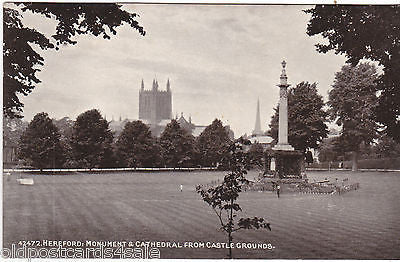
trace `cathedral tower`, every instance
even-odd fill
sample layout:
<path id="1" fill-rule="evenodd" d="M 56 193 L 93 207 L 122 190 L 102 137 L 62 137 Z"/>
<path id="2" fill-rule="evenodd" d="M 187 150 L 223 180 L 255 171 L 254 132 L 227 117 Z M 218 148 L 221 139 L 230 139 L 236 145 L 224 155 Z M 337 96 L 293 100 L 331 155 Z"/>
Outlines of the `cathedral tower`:
<path id="1" fill-rule="evenodd" d="M 159 89 L 158 81 L 155 79 L 153 79 L 151 91 L 144 88 L 144 83 L 142 79 L 141 87 L 139 93 L 139 119 L 144 120 L 149 124 L 153 125 L 157 125 L 161 120 L 171 119 L 172 111 L 172 94 L 170 86 L 170 82 L 168 78 L 166 87 L 166 91 L 160 90 Z"/>

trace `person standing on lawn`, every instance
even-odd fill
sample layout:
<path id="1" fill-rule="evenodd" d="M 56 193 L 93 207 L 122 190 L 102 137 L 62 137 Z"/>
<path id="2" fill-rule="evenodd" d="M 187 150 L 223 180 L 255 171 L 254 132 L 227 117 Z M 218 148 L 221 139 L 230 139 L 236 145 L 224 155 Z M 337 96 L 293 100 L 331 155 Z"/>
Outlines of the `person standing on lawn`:
<path id="1" fill-rule="evenodd" d="M 276 188 L 277 190 L 277 195 L 279 199 L 280 196 L 280 185 L 278 184 Z"/>

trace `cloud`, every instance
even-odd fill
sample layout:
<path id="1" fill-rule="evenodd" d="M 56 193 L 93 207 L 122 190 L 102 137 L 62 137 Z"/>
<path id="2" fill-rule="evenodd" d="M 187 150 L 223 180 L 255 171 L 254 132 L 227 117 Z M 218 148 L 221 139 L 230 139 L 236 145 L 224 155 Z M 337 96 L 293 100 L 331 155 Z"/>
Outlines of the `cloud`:
<path id="1" fill-rule="evenodd" d="M 47 51 L 43 53 L 45 65 L 39 76 L 42 82 L 28 97 L 24 98 L 26 119 L 30 120 L 36 112 L 47 111 L 51 116 L 60 117 L 67 115 L 73 118 L 87 109 L 97 108 L 109 116 L 121 116 L 135 119 L 138 115 L 138 92 L 143 78 L 147 89 L 154 78 L 158 78 L 161 88 L 165 88 L 166 80 L 170 78 L 173 95 L 173 112 L 191 114 L 194 122 L 198 124 L 207 125 L 216 117 L 221 118 L 232 127 L 237 135 L 250 132 L 254 127 L 257 98 L 260 99 L 263 129 L 267 130 L 269 121 L 278 100 L 278 89 L 276 85 L 279 81 L 282 59 L 286 59 L 289 82 L 294 85 L 302 81 L 317 82 L 320 93 L 325 96 L 333 80 L 334 72 L 338 71 L 345 61 L 343 57 L 332 54 L 323 55 L 316 52 L 314 45 L 318 39 L 308 37 L 305 32 L 309 16 L 300 10 L 308 6 L 192 5 L 127 4 L 123 7 L 140 15 L 139 20 L 148 33 L 143 37 L 127 25 L 120 27 L 117 35 L 110 40 L 106 40 L 92 36 L 78 36 L 78 45 L 63 47 L 59 52 Z M 39 24 L 36 17 L 34 23 Z"/>

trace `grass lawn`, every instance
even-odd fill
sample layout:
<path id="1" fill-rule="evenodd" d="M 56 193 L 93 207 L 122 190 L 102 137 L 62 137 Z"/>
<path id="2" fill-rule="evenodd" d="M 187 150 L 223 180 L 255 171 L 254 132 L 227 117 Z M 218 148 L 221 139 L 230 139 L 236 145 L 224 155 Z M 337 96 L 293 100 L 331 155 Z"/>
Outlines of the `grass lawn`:
<path id="1" fill-rule="evenodd" d="M 3 178 L 3 240 L 5 248 L 21 240 L 119 240 L 134 241 L 138 240 L 183 242 L 187 241 L 216 242 L 226 242 L 225 236 L 218 228 L 218 220 L 212 210 L 203 202 L 195 191 L 196 184 L 205 184 L 222 177 L 225 173 L 217 172 L 171 172 L 167 173 L 116 173 L 91 175 L 87 174 L 49 176 L 45 175 L 24 175 L 33 177 L 35 184 L 31 186 L 22 186 L 17 184 L 15 175 L 8 181 Z M 240 231 L 234 234 L 234 242 L 271 243 L 275 248 L 271 250 L 233 249 L 234 258 L 303 258 L 400 259 L 400 173 L 356 172 L 308 172 L 309 178 L 318 180 L 326 178 L 349 178 L 351 182 L 360 182 L 360 189 L 341 195 L 313 195 L 282 192 L 280 200 L 271 192 L 243 192 L 239 200 L 244 211 L 242 215 L 265 217 L 271 222 L 272 231 L 262 230 Z M 188 248 L 177 249 L 169 248 L 160 248 L 161 258 L 225 258 L 227 253 L 226 249 Z M 180 193 L 180 184 L 184 186 Z M 255 171 L 249 175 L 256 176 Z"/>

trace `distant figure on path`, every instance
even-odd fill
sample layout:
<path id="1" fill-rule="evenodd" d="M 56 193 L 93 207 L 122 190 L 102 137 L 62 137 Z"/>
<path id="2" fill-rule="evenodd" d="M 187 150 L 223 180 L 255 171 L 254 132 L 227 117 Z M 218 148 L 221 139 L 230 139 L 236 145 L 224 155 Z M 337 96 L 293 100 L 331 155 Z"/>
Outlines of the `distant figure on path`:
<path id="1" fill-rule="evenodd" d="M 183 185 L 181 183 L 180 188 L 181 193 L 183 190 Z"/>
<path id="2" fill-rule="evenodd" d="M 280 196 L 280 185 L 277 185 L 276 190 L 277 188 L 277 195 L 279 199 Z"/>

